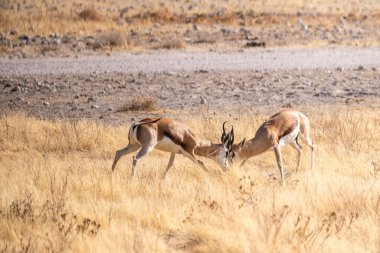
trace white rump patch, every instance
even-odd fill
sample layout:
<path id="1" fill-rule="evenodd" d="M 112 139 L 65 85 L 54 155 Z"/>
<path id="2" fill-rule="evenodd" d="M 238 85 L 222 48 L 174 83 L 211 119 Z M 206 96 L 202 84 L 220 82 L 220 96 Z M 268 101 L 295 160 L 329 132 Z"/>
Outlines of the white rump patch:
<path id="1" fill-rule="evenodd" d="M 139 126 L 135 123 L 131 126 L 132 132 L 130 137 L 131 139 L 132 142 L 133 140 L 132 144 L 134 142 L 140 144 L 140 145 L 142 144 L 138 141 L 137 134 L 137 130 Z"/>

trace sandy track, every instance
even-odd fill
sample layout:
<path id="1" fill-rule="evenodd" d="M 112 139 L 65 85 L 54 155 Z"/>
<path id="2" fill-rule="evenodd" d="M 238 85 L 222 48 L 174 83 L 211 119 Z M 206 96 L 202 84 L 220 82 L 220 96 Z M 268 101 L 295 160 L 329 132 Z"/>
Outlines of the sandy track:
<path id="1" fill-rule="evenodd" d="M 159 109 L 155 111 L 130 112 L 133 118 L 154 115 L 170 115 L 178 111 L 182 114 L 217 113 L 231 114 L 229 113 L 248 114 L 260 110 L 270 113 L 281 107 L 294 107 L 302 109 L 309 107 L 332 105 L 348 106 L 357 105 L 374 107 L 378 108 L 380 99 L 380 48 L 341 48 L 337 49 L 295 49 L 251 50 L 229 53 L 201 52 L 157 51 L 153 53 L 135 54 L 124 53 L 107 56 L 98 56 L 77 58 L 2 59 L 0 63 L 0 114 L 8 112 L 20 112 L 44 118 L 87 118 L 117 123 L 130 120 L 119 109 L 138 95 L 155 97 Z"/>
<path id="2" fill-rule="evenodd" d="M 346 68 L 354 68 L 359 66 L 380 67 L 380 47 L 370 47 L 366 48 L 335 48 L 313 49 L 247 49 L 243 51 L 226 53 L 212 52 L 157 51 L 150 53 L 130 54 L 132 53 L 115 53 L 109 56 L 88 56 L 77 58 L 47 58 L 25 59 L 0 59 L 0 76 L 12 76 L 44 74 L 84 74 L 96 72 L 109 72 L 136 73 L 140 72 L 151 73 L 178 71 L 190 72 L 199 70 L 214 71 L 278 70 L 307 69 L 330 69 L 339 67 Z"/>

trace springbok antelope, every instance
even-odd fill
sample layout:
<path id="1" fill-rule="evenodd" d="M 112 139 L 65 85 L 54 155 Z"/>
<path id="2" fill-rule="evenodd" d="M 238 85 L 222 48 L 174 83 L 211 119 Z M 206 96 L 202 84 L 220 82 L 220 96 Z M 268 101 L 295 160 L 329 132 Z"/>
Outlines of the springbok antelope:
<path id="1" fill-rule="evenodd" d="M 298 155 L 297 158 L 297 172 L 299 168 L 302 147 L 298 141 L 298 137 L 310 147 L 312 152 L 311 159 L 311 169 L 313 169 L 314 159 L 314 147 L 309 135 L 310 133 L 310 126 L 308 118 L 302 113 L 293 109 L 285 109 L 272 116 L 269 120 L 265 121 L 257 130 L 255 136 L 251 140 L 245 141 L 245 137 L 240 143 L 233 145 L 232 150 L 229 155 L 229 158 L 231 162 L 238 159 L 242 160 L 241 166 L 251 157 L 261 154 L 269 150 L 273 149 L 276 157 L 278 167 L 281 174 L 282 184 L 285 184 L 284 175 L 284 170 L 282 160 L 281 148 L 286 145 L 289 144 L 296 149 Z M 231 138 L 233 141 L 234 135 L 233 130 L 231 133 Z"/>
<path id="2" fill-rule="evenodd" d="M 233 139 L 231 139 L 231 134 L 233 130 L 226 135 L 224 126 L 226 122 L 223 123 L 223 133 L 221 139 L 223 144 L 215 144 L 210 141 L 200 139 L 192 133 L 190 129 L 184 124 L 168 118 L 147 118 L 135 123 L 130 127 L 128 136 L 129 144 L 124 148 L 117 151 L 114 160 L 112 167 L 113 172 L 119 159 L 125 155 L 136 151 L 140 149 L 137 154 L 133 159 L 131 178 L 133 177 L 136 169 L 137 162 L 154 149 L 170 152 L 170 159 L 162 178 L 164 178 L 170 168 L 173 164 L 174 160 L 176 154 L 181 154 L 201 166 L 201 168 L 207 172 L 207 169 L 201 161 L 196 159 L 195 155 L 214 159 L 225 171 L 229 165 L 228 162 L 228 155 L 232 148 Z"/>

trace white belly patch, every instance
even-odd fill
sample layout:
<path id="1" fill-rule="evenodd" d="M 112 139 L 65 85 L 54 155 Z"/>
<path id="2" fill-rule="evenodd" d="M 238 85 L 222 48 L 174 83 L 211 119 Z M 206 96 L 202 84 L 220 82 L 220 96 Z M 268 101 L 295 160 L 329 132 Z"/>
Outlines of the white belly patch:
<path id="1" fill-rule="evenodd" d="M 282 137 L 279 142 L 279 146 L 281 147 L 286 145 L 294 141 L 298 135 L 300 130 L 299 126 L 297 126 L 292 132 Z"/>
<path id="2" fill-rule="evenodd" d="M 155 146 L 156 149 L 168 152 L 175 153 L 181 153 L 183 149 L 182 148 L 181 146 L 174 143 L 170 138 L 166 137 L 165 137 L 159 142 L 158 142 Z"/>

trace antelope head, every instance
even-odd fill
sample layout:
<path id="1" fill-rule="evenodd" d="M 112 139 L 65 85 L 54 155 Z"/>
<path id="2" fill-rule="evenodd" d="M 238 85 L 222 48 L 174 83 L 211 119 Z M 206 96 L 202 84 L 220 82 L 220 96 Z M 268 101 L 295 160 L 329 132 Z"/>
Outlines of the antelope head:
<path id="1" fill-rule="evenodd" d="M 236 160 L 239 160 L 239 154 L 242 148 L 245 144 L 245 138 L 239 143 L 238 144 L 234 144 L 234 129 L 232 125 L 232 130 L 227 134 L 226 135 L 225 128 L 225 123 L 227 122 L 224 122 L 223 125 L 223 133 L 221 139 L 221 140 L 223 144 L 227 150 L 227 160 L 228 166 L 232 165 Z"/>
<path id="2" fill-rule="evenodd" d="M 223 133 L 222 134 L 221 138 L 222 146 L 222 150 L 218 151 L 218 154 L 216 154 L 216 160 L 218 164 L 222 166 L 223 170 L 228 170 L 226 169 L 230 166 L 229 161 L 230 153 L 232 150 L 234 139 L 234 132 L 233 125 L 231 131 L 228 133 L 226 133 L 225 124 L 228 122 L 224 122 L 222 126 Z"/>

